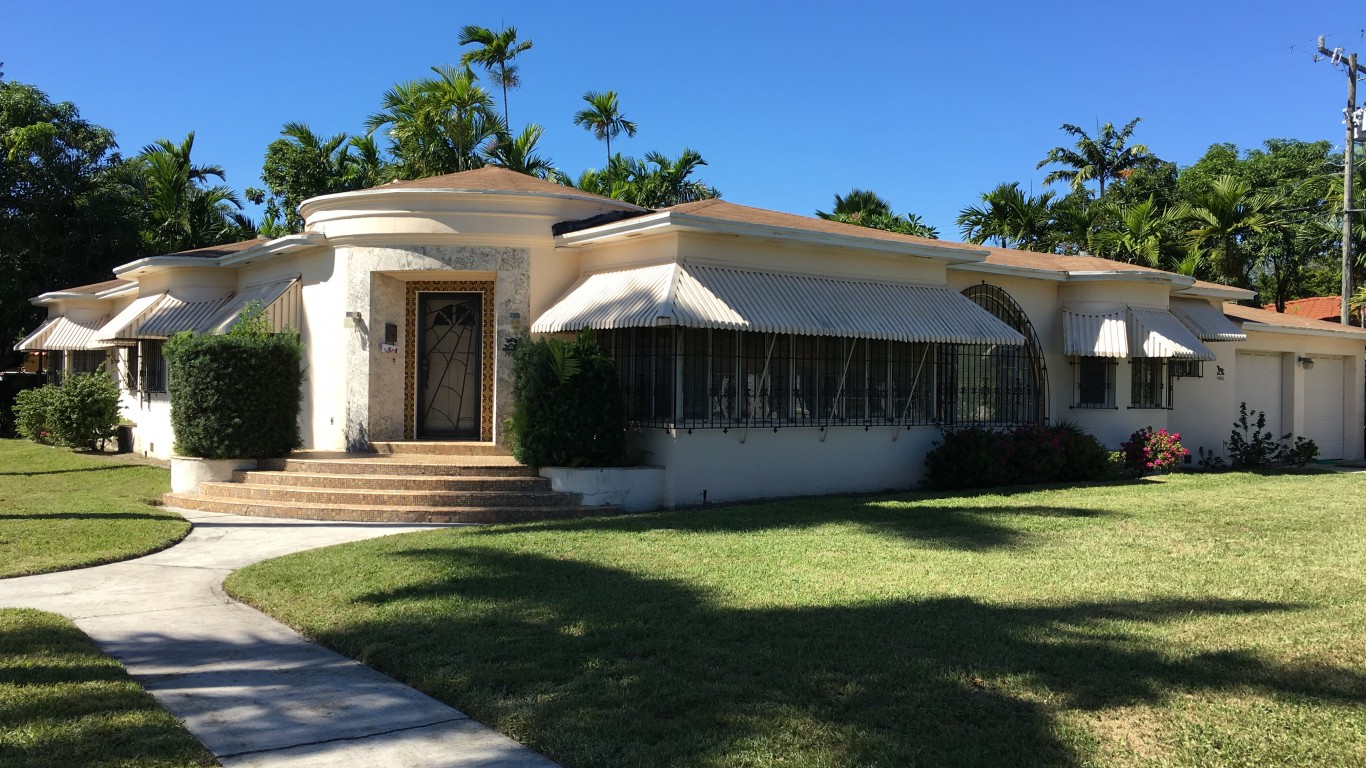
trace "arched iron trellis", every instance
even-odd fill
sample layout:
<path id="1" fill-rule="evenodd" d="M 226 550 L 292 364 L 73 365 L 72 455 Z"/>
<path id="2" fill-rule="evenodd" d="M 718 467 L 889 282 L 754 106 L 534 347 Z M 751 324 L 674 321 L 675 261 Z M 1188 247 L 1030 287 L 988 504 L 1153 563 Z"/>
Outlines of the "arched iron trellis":
<path id="1" fill-rule="evenodd" d="M 960 398 L 965 398 L 981 410 L 988 410 L 996 416 L 988 419 L 960 415 L 960 421 L 994 421 L 1008 423 L 1044 423 L 1048 420 L 1047 371 L 1040 343 L 1029 319 L 1017 302 L 1003 289 L 985 282 L 965 289 L 962 294 L 1023 335 L 1026 339 L 1023 347 L 989 347 L 983 346 L 963 348 L 959 354 L 959 370 L 968 369 L 970 380 L 955 387 Z M 963 358 L 976 356 L 976 366 Z"/>

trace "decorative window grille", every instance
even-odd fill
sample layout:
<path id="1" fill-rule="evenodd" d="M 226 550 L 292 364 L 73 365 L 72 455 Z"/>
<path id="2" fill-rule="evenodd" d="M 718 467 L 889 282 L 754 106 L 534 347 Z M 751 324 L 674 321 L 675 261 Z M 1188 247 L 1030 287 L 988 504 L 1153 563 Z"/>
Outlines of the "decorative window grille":
<path id="1" fill-rule="evenodd" d="M 158 393 L 163 393 L 167 391 L 167 373 L 166 364 L 163 352 L 164 348 L 164 341 L 145 340 L 140 342 L 141 350 L 140 382 L 143 394 Z"/>
<path id="2" fill-rule="evenodd" d="M 1113 358 L 1082 356 L 1075 359 L 1074 368 L 1076 376 L 1076 395 L 1074 407 L 1081 408 L 1110 409 L 1115 408 L 1114 389 L 1117 364 Z"/>
<path id="3" fill-rule="evenodd" d="M 1039 340 L 1023 308 L 1003 289 L 985 282 L 965 289 L 963 295 L 1024 336 L 1026 342 L 1021 346 L 989 345 L 960 345 L 953 347 L 955 359 L 941 366 L 941 370 L 952 373 L 955 377 L 952 387 L 945 390 L 954 394 L 954 424 L 1042 424 L 1048 420 L 1047 372 Z"/>
<path id="4" fill-rule="evenodd" d="M 1203 361 L 1195 360 L 1179 360 L 1173 359 L 1168 361 L 1168 374 L 1170 378 L 1199 378 L 1203 377 Z"/>
<path id="5" fill-rule="evenodd" d="M 1164 368 L 1166 361 L 1159 358 L 1136 358 L 1131 361 L 1131 407 L 1137 409 L 1158 409 L 1170 407 L 1169 388 L 1165 386 L 1166 380 Z"/>

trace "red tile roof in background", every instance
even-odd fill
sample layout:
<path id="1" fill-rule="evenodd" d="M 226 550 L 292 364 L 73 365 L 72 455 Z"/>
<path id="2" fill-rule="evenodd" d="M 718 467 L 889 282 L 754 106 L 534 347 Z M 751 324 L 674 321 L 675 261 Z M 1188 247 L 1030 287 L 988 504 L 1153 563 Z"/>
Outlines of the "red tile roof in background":
<path id="1" fill-rule="evenodd" d="M 1284 313 L 1312 319 L 1339 322 L 1341 315 L 1341 299 L 1340 295 L 1329 296 L 1311 297 L 1286 301 Z M 1274 304 L 1268 304 L 1262 308 L 1275 312 L 1276 308 Z"/>

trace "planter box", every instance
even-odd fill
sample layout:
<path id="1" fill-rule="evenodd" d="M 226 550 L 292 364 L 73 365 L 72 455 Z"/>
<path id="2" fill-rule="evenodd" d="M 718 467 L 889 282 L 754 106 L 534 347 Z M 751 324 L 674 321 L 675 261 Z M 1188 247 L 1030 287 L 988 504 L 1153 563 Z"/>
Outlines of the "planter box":
<path id="1" fill-rule="evenodd" d="M 174 456 L 171 459 L 171 491 L 178 493 L 198 493 L 201 484 L 207 482 L 219 482 L 232 480 L 233 471 L 257 469 L 257 459 L 223 459 L 215 460 L 192 457 Z"/>
<path id="2" fill-rule="evenodd" d="M 550 479 L 552 490 L 580 494 L 582 506 L 617 506 L 627 511 L 635 512 L 659 509 L 663 505 L 664 471 L 662 467 L 642 466 L 644 467 L 596 468 L 543 467 L 539 471 L 540 476 Z"/>

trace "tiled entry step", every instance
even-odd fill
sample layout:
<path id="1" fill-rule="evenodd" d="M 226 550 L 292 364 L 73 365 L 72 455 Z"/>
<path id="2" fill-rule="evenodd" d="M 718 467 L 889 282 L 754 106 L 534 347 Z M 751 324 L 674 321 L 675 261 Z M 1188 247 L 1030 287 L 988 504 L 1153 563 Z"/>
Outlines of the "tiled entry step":
<path id="1" fill-rule="evenodd" d="M 578 495 L 551 491 L 547 480 L 538 476 L 535 470 L 480 444 L 462 444 L 475 449 L 469 455 L 438 452 L 459 444 L 393 444 L 437 447 L 434 453 L 419 453 L 410 448 L 367 454 L 300 453 L 288 458 L 263 461 L 260 470 L 235 472 L 232 482 L 204 483 L 197 494 L 169 493 L 163 497 L 166 506 L 243 515 L 356 522 L 501 523 L 561 519 L 621 513 L 616 507 L 581 507 Z"/>

